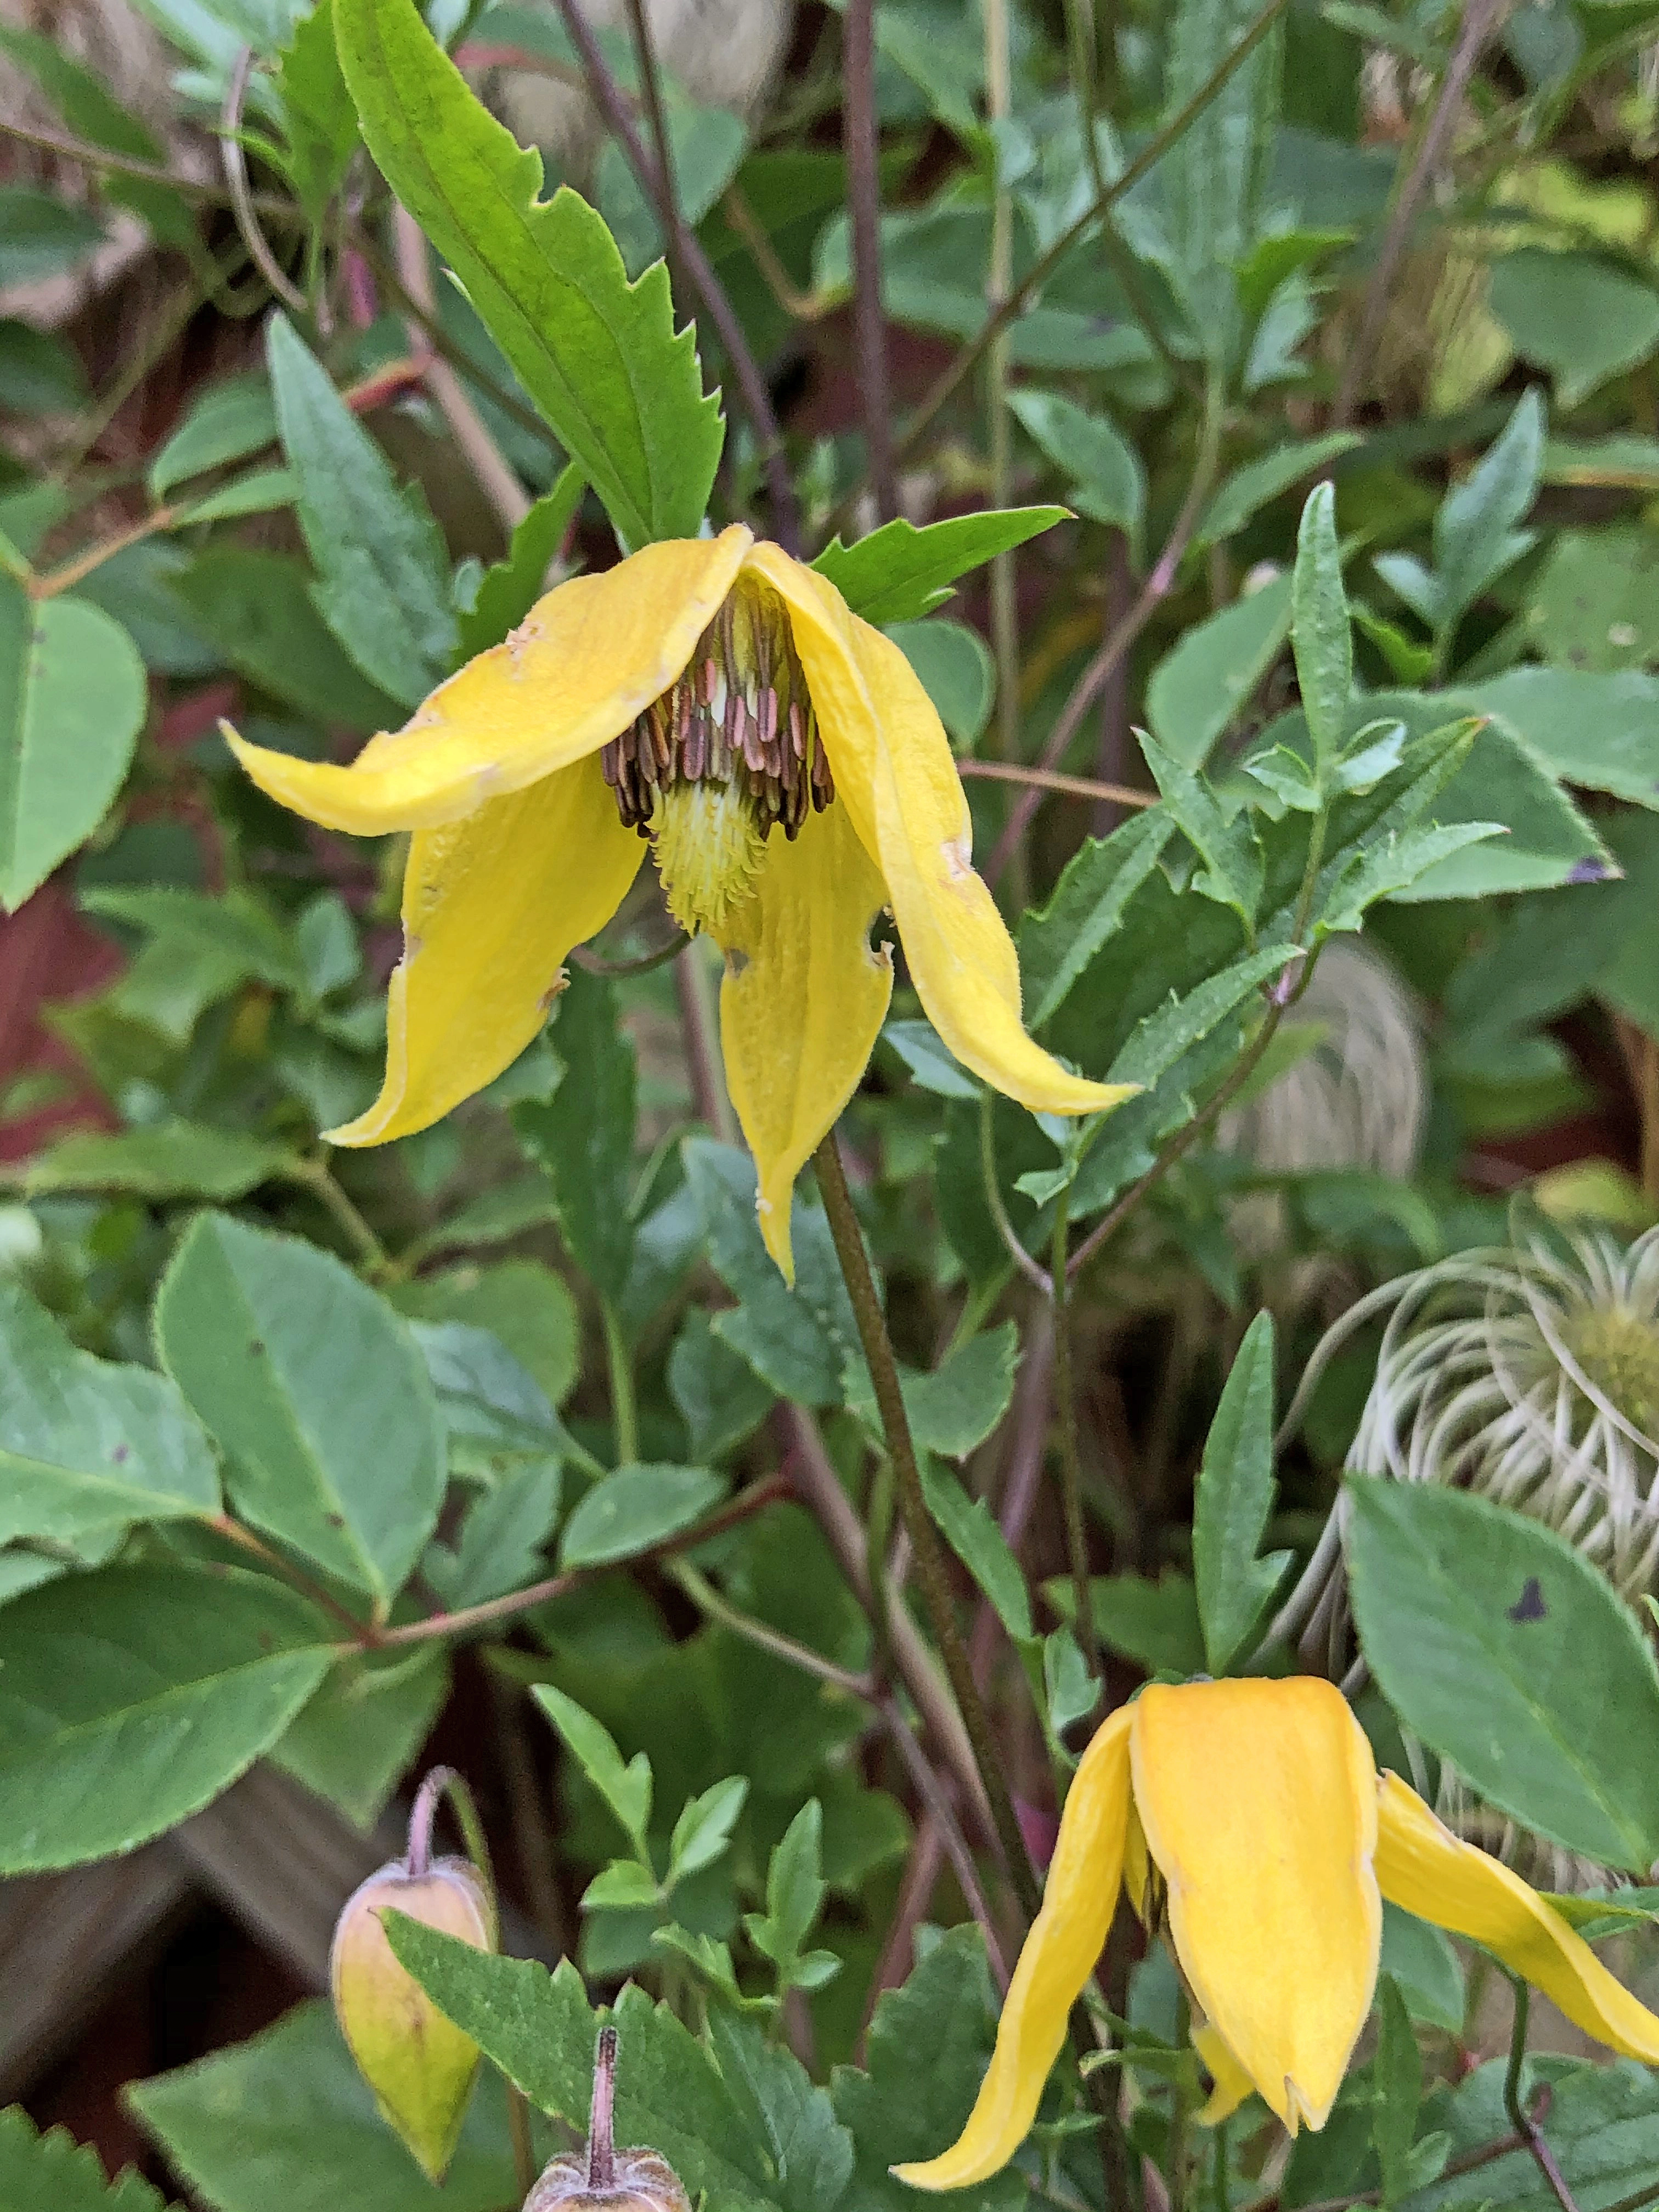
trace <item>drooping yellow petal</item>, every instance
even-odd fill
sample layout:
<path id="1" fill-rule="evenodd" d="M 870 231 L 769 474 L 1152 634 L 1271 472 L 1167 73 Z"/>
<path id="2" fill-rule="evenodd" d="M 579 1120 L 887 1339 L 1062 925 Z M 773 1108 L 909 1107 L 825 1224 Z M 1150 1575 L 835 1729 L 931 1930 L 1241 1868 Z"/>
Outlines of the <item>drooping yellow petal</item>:
<path id="1" fill-rule="evenodd" d="M 1210 2095 L 1195 2116 L 1199 2124 L 1212 2128 L 1229 2118 L 1254 2090 L 1255 2083 L 1213 2026 L 1204 2022 L 1193 2027 L 1190 2039 L 1199 2057 L 1213 2078 Z"/>
<path id="2" fill-rule="evenodd" d="M 748 566 L 765 576 L 784 599 L 842 805 L 884 877 L 913 981 L 929 1018 L 953 1055 L 1003 1093 L 1036 1111 L 1078 1114 L 1104 1110 L 1133 1094 L 1133 1086 L 1099 1085 L 1073 1075 L 1027 1035 L 1021 1024 L 1019 975 L 1014 947 L 988 889 L 971 868 L 969 808 L 939 717 L 902 652 L 878 631 L 853 617 L 832 584 L 764 544 L 750 554 Z"/>
<path id="3" fill-rule="evenodd" d="M 1112 1714 L 1096 1734 L 1079 1765 L 1067 1794 L 1041 1910 L 1022 1950 L 1002 2010 L 994 2051 L 973 2111 L 956 2145 L 930 2161 L 895 2166 L 896 2176 L 914 2186 L 943 2191 L 983 2181 L 1006 2164 L 1032 2125 L 1049 2072 L 1066 2038 L 1070 2008 L 1084 1988 L 1103 1947 L 1119 1894 L 1129 1793 L 1128 1742 L 1133 1708 Z"/>
<path id="4" fill-rule="evenodd" d="M 1542 1991 L 1578 2028 L 1622 2055 L 1659 2065 L 1659 2021 L 1620 1984 L 1577 1933 L 1512 1871 L 1450 1833 L 1417 1795 L 1391 1771 L 1379 1777 L 1379 1832 L 1376 1865 L 1382 1894 L 1391 1901 L 1460 1936 L 1484 1944 L 1510 1967 Z"/>
<path id="5" fill-rule="evenodd" d="M 603 574 L 574 577 L 543 598 L 507 641 L 477 656 L 431 694 L 401 731 L 375 735 L 349 767 L 309 762 L 251 745 L 228 731 L 228 741 L 252 781 L 279 803 L 327 827 L 362 836 L 445 824 L 599 750 L 674 683 L 732 586 L 752 540 L 746 527 L 736 524 L 712 540 L 672 540 L 649 545 Z"/>
<path id="6" fill-rule="evenodd" d="M 596 759 L 588 759 L 484 806 L 465 821 L 414 833 L 406 868 L 403 906 L 404 951 L 388 987 L 388 1062 L 380 1096 L 357 1120 L 329 1133 L 331 1142 L 349 1146 L 376 1145 L 428 1127 L 506 1068 L 541 1029 L 559 986 L 563 959 L 612 917 L 634 879 L 646 848 L 635 834 L 623 828 Z"/>
<path id="7" fill-rule="evenodd" d="M 769 1251 L 792 1285 L 791 1202 L 795 1176 L 854 1092 L 871 1055 L 891 996 L 891 954 L 870 949 L 868 930 L 883 898 L 883 885 L 843 810 L 833 805 L 821 815 L 809 815 L 793 844 L 777 830 L 767 839 L 754 895 L 713 932 L 727 957 L 720 998 L 721 1042 L 731 1097 L 757 1170 L 759 1224 Z"/>
<path id="8" fill-rule="evenodd" d="M 1177 1954 L 1205 2015 L 1286 2127 L 1323 2125 L 1370 2004 L 1380 1948 L 1381 1906 L 1371 1863 L 1376 1832 L 1375 1768 L 1366 1740 L 1337 1688 L 1313 1677 L 1148 1686 L 1135 1705 L 1132 1746 L 1134 1797 L 1151 1854 L 1167 1881 L 1169 1923 Z"/>

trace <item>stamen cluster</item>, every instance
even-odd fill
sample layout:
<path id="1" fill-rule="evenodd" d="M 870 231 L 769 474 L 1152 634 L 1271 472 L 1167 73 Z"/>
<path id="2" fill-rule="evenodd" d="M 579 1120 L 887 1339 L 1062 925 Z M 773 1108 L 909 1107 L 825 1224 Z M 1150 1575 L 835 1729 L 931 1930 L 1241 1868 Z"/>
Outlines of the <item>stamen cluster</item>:
<path id="1" fill-rule="evenodd" d="M 803 672 L 781 608 L 741 587 L 731 595 L 700 641 L 683 676 L 600 753 L 602 772 L 616 794 L 621 821 L 648 837 L 659 798 L 682 784 L 732 784 L 747 800 L 756 828 L 763 837 L 777 823 L 793 841 L 810 809 L 821 811 L 835 797 L 832 778 Z"/>

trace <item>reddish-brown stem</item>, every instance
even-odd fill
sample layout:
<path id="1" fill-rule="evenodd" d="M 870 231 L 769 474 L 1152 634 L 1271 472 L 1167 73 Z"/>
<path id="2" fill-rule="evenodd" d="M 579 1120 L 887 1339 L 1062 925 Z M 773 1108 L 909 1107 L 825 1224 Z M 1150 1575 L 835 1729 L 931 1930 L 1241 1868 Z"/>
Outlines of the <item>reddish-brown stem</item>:
<path id="1" fill-rule="evenodd" d="M 615 2182 L 614 2095 L 618 2036 L 615 2026 L 607 2026 L 599 2032 L 595 2058 L 587 2151 L 588 2189 L 594 2192 L 611 2191 Z"/>

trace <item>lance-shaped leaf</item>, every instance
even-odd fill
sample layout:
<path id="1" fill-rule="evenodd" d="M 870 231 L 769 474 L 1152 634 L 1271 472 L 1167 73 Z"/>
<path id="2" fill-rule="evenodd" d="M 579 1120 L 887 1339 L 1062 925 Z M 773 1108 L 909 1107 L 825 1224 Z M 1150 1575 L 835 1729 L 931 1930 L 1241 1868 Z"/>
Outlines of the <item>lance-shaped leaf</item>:
<path id="1" fill-rule="evenodd" d="M 615 241 L 599 215 L 568 187 L 542 203 L 542 156 L 520 148 L 481 104 L 427 29 L 411 0 L 337 0 L 335 20 L 340 60 L 368 146 L 392 189 L 453 269 L 484 325 L 602 501 L 627 546 L 697 533 L 724 437 L 717 401 L 703 393 L 693 332 L 675 333 L 667 269 L 659 263 L 630 285 Z"/>

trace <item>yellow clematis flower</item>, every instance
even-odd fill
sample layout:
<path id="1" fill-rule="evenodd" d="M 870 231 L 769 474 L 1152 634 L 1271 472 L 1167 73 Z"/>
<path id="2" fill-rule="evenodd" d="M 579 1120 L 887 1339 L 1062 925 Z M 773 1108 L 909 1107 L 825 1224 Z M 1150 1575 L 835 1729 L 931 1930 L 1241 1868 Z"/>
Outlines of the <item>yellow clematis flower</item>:
<path id="1" fill-rule="evenodd" d="M 711 539 L 653 544 L 604 574 L 570 580 L 544 598 L 514 633 L 438 687 L 401 730 L 374 736 L 349 768 L 305 761 L 228 738 L 246 772 L 270 796 L 323 826 L 361 835 L 412 830 L 402 906 L 405 948 L 389 988 L 386 1078 L 374 1105 L 329 1136 L 338 1145 L 375 1145 L 426 1127 L 504 1070 L 538 1031 L 563 981 L 562 963 L 617 913 L 650 841 L 672 912 L 689 933 L 706 929 L 726 953 L 720 1028 L 729 1091 L 757 1167 L 759 1221 L 772 1256 L 791 1278 L 790 1195 L 795 1176 L 851 1097 L 871 1054 L 891 994 L 890 955 L 867 941 L 878 908 L 890 906 L 917 993 L 933 1026 L 962 1064 L 1032 1110 L 1075 1115 L 1115 1106 L 1133 1088 L 1084 1081 L 1038 1047 L 1022 1028 L 1017 955 L 989 893 L 971 866 L 969 813 L 939 718 L 899 647 L 854 615 L 829 581 L 736 525 Z"/>
<path id="2" fill-rule="evenodd" d="M 1193 2039 L 1217 2086 L 1203 2118 L 1219 2120 L 1255 2088 L 1291 2131 L 1324 2125 L 1370 2006 L 1378 1966 L 1382 1898 L 1486 1948 L 1546 1993 L 1575 2025 L 1621 2054 L 1659 2064 L 1659 2022 L 1615 1980 L 1569 1924 L 1511 1871 L 1453 1836 L 1393 1772 L 1377 1772 L 1367 1740 L 1338 1689 L 1322 1680 L 1297 1678 L 1152 1685 L 1102 1725 L 1079 1763 L 1066 1799 L 1042 1911 L 1027 1939 L 1003 2008 L 994 2052 L 974 2110 L 957 2144 L 937 2159 L 893 2169 L 913 2186 L 943 2191 L 976 2184 L 1004 2166 L 1030 2128 L 1075 2002 L 1096 1966 L 1125 1880 L 1141 1910 L 1162 1881 L 1169 1936 L 1203 2020 Z"/>

